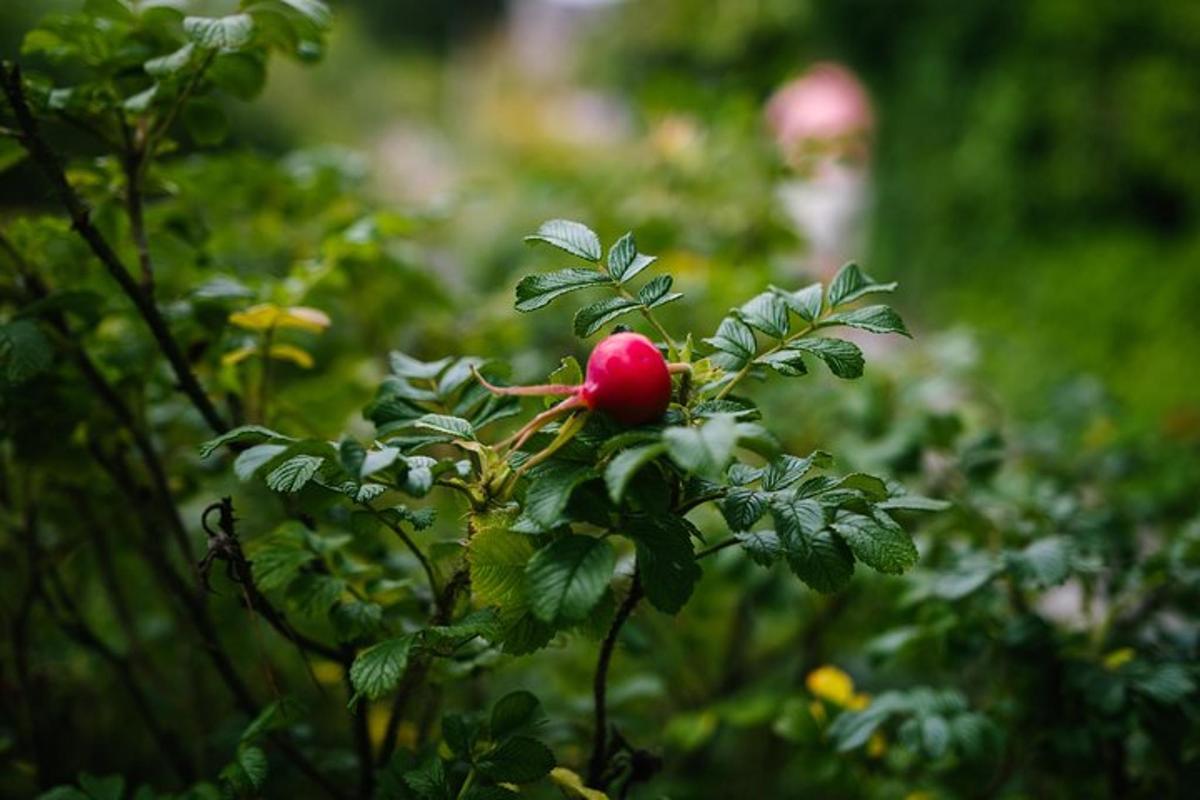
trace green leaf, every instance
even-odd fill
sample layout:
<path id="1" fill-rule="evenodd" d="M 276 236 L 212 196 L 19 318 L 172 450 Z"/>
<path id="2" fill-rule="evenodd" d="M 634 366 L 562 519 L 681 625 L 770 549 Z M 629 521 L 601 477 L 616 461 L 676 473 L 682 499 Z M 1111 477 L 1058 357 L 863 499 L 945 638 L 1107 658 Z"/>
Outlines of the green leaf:
<path id="1" fill-rule="evenodd" d="M 750 529 L 765 513 L 769 496 L 765 493 L 745 488 L 736 488 L 730 490 L 721 503 L 720 509 L 726 521 L 733 531 L 745 531 Z"/>
<path id="2" fill-rule="evenodd" d="M 555 461 L 547 463 L 530 476 L 530 484 L 526 492 L 524 510 L 524 516 L 543 529 L 549 528 L 557 524 L 569 501 L 572 493 L 579 485 L 597 476 L 589 465 L 572 462 Z"/>
<path id="3" fill-rule="evenodd" d="M 817 320 L 820 316 L 822 308 L 823 288 L 821 283 L 815 283 L 795 292 L 791 292 L 771 286 L 771 291 L 775 293 L 787 306 L 805 321 L 811 323 Z"/>
<path id="4" fill-rule="evenodd" d="M 300 721 L 306 715 L 307 710 L 303 704 L 289 695 L 286 695 L 267 705 L 249 725 L 243 730 L 240 741 L 244 744 L 251 744 L 265 734 L 271 731 L 278 730 Z"/>
<path id="5" fill-rule="evenodd" d="M 79 775 L 78 782 L 80 786 L 92 800 L 122 800 L 125 792 L 125 779 L 122 775 L 97 776 L 84 772 Z"/>
<path id="6" fill-rule="evenodd" d="M 591 229 L 579 222 L 561 219 L 555 219 L 543 223 L 535 234 L 525 237 L 526 242 L 545 242 L 569 253 L 592 262 L 600 261 L 602 253 L 599 238 Z"/>
<path id="7" fill-rule="evenodd" d="M 252 573 L 257 587 L 261 590 L 267 592 L 286 587 L 300 574 L 302 568 L 312 561 L 316 556 L 295 537 L 289 536 L 285 533 L 277 533 L 255 542 L 250 554 Z"/>
<path id="8" fill-rule="evenodd" d="M 609 273 L 615 281 L 620 282 L 631 265 L 632 266 L 637 254 L 636 244 L 632 232 L 628 232 L 609 248 L 607 263 Z"/>
<path id="9" fill-rule="evenodd" d="M 233 467 L 236 476 L 241 480 L 249 480 L 260 469 L 287 451 L 288 445 L 265 444 L 252 447 L 242 453 L 235 459 Z"/>
<path id="10" fill-rule="evenodd" d="M 229 122 L 220 104 L 209 97 L 192 98 L 183 109 L 182 118 L 185 128 L 196 143 L 201 146 L 214 146 L 224 141 L 229 131 Z"/>
<path id="11" fill-rule="evenodd" d="M 845 379 L 855 379 L 863 375 L 864 359 L 861 350 L 851 342 L 834 338 L 796 339 L 787 346 L 789 350 L 812 353 L 821 359 L 835 376 Z"/>
<path id="12" fill-rule="evenodd" d="M 667 304 L 682 297 L 681 293 L 674 293 L 670 292 L 674 279 L 669 275 L 662 275 L 654 278 L 646 283 L 639 291 L 637 295 L 637 301 L 647 308 L 656 308 Z"/>
<path id="13" fill-rule="evenodd" d="M 714 480 L 718 480 L 733 457 L 738 438 L 737 424 L 731 415 L 719 415 L 711 418 L 698 428 L 677 426 L 668 428 L 663 432 L 663 439 L 669 456 L 680 468 L 690 473 Z"/>
<path id="14" fill-rule="evenodd" d="M 609 494 L 614 503 L 620 503 L 630 482 L 640 469 L 666 451 L 666 445 L 659 441 L 641 446 L 629 448 L 620 452 L 610 460 L 605 470 L 604 477 Z"/>
<path id="15" fill-rule="evenodd" d="M 400 351 L 392 351 L 389 355 L 389 363 L 392 373 L 399 377 L 417 380 L 432 380 L 442 373 L 452 360 L 449 356 L 433 362 L 425 362 L 408 355 Z"/>
<path id="16" fill-rule="evenodd" d="M 830 315 L 820 323 L 821 327 L 840 325 L 858 328 L 879 334 L 895 333 L 911 338 L 910 334 L 899 316 L 892 308 L 882 305 L 874 305 L 860 308 L 847 312 Z"/>
<path id="17" fill-rule="evenodd" d="M 758 350 L 753 330 L 739 319 L 731 316 L 723 319 L 719 326 L 715 335 L 702 340 L 728 357 L 728 364 L 722 362 L 721 366 L 740 368 L 750 361 Z"/>
<path id="18" fill-rule="evenodd" d="M 417 769 L 410 770 L 404 773 L 403 780 L 416 796 L 417 800 L 450 800 L 452 796 L 451 789 L 445 773 L 445 766 L 436 753 L 428 756 Z M 402 792 L 398 796 L 406 799 L 410 796 L 409 792 Z"/>
<path id="19" fill-rule="evenodd" d="M 751 326 L 776 339 L 782 339 L 788 335 L 789 327 L 788 306 L 778 294 L 768 291 L 758 295 L 739 308 L 738 312 L 744 322 Z"/>
<path id="20" fill-rule="evenodd" d="M 623 282 L 630 280 L 651 265 L 657 261 L 657 257 L 639 253 L 634 257 L 633 261 L 623 274 L 622 279 Z"/>
<path id="21" fill-rule="evenodd" d="M 918 552 L 910 537 L 899 525 L 881 513 L 875 518 L 851 512 L 839 511 L 831 527 L 846 541 L 856 558 L 881 573 L 890 574 L 900 574 L 915 565 L 918 559 Z"/>
<path id="22" fill-rule="evenodd" d="M 573 327 L 575 335 L 581 338 L 585 338 L 597 332 L 606 324 L 614 319 L 639 308 L 640 304 L 636 301 L 621 297 L 614 297 L 605 299 L 581 308 L 575 315 Z"/>
<path id="23" fill-rule="evenodd" d="M 802 356 L 798 351 L 790 349 L 782 349 L 763 354 L 755 359 L 755 363 L 762 364 L 770 367 L 780 374 L 786 377 L 797 377 L 807 374 L 807 366 Z"/>
<path id="24" fill-rule="evenodd" d="M 602 538 L 570 534 L 553 542 L 536 552 L 530 560 L 526 570 L 532 610 L 542 620 L 549 623 L 577 622 L 585 618 L 608 587 L 615 565 L 615 557 L 612 547 Z"/>
<path id="25" fill-rule="evenodd" d="M 771 505 L 772 515 L 776 525 L 776 532 L 788 563 L 794 573 L 803 581 L 818 592 L 835 592 L 847 583 L 853 572 L 853 556 L 846 544 L 824 528 L 826 512 L 816 500 L 775 497 Z"/>
<path id="26" fill-rule="evenodd" d="M 490 735 L 493 740 L 501 741 L 527 729 L 536 724 L 542 717 L 541 703 L 535 695 L 527 691 L 514 691 L 501 698 L 493 707 L 490 723 Z"/>
<path id="27" fill-rule="evenodd" d="M 324 29 L 329 27 L 332 21 L 332 14 L 327 4 L 321 0 L 277 0 L 281 3 L 289 7 L 319 29 Z"/>
<path id="28" fill-rule="evenodd" d="M 764 531 L 742 532 L 736 534 L 737 540 L 753 561 L 762 566 L 768 567 L 774 564 L 783 553 L 783 547 L 775 531 L 765 530 Z"/>
<path id="29" fill-rule="evenodd" d="M 1060 536 L 1052 536 L 1034 542 L 1018 552 L 1007 554 L 1008 567 L 1019 576 L 1040 587 L 1045 588 L 1060 584 L 1068 578 L 1071 571 L 1073 550 L 1070 540 Z"/>
<path id="30" fill-rule="evenodd" d="M 777 491 L 785 489 L 793 485 L 806 475 L 815 464 L 819 464 L 829 458 L 828 454 L 821 451 L 817 451 L 803 458 L 788 454 L 782 455 L 771 462 L 764 471 L 762 477 L 762 488 L 767 491 Z"/>
<path id="31" fill-rule="evenodd" d="M 516 311 L 529 312 L 543 307 L 562 295 L 575 291 L 600 285 L 611 284 L 611 280 L 607 275 L 595 270 L 572 268 L 546 273 L 539 273 L 527 276 L 520 281 L 516 288 Z"/>
<path id="32" fill-rule="evenodd" d="M 216 87 L 242 100 L 250 100 L 258 96 L 264 87 L 266 79 L 266 66 L 264 58 L 256 54 L 239 52 L 219 54 L 213 61 L 205 75 Z"/>
<path id="33" fill-rule="evenodd" d="M 234 760 L 221 771 L 220 777 L 232 785 L 237 795 L 258 794 L 266 780 L 268 772 L 268 760 L 263 750 L 256 746 L 244 745 L 238 748 Z"/>
<path id="34" fill-rule="evenodd" d="M 383 608 L 378 603 L 358 601 L 352 601 L 347 603 L 339 603 L 332 608 L 329 616 L 340 641 L 350 641 L 361 638 L 374 636 L 382 627 L 383 617 Z"/>
<path id="35" fill-rule="evenodd" d="M 265 481 L 268 487 L 275 491 L 287 493 L 295 493 L 305 486 L 317 473 L 324 462 L 324 458 L 317 456 L 301 454 L 288 459 L 267 474 Z"/>
<path id="36" fill-rule="evenodd" d="M 293 439 L 261 425 L 245 425 L 233 429 L 206 441 L 199 448 L 201 458 L 206 458 L 210 456 L 219 448 L 228 444 L 240 444 L 276 440 L 293 441 Z"/>
<path id="37" fill-rule="evenodd" d="M 443 434 L 457 439 L 470 440 L 475 440 L 476 436 L 473 427 L 469 421 L 458 417 L 436 414 L 428 414 L 412 422 L 413 426 Z"/>
<path id="38" fill-rule="evenodd" d="M 468 640 L 478 637 L 493 641 L 500 636 L 500 620 L 496 608 L 489 607 L 473 611 L 449 625 L 433 626 L 424 630 L 425 644 L 430 647 L 455 649 Z"/>
<path id="39" fill-rule="evenodd" d="M 480 774 L 494 782 L 522 784 L 534 782 L 549 774 L 556 764 L 555 758 L 549 748 L 538 740 L 522 736 L 517 736 L 507 740 L 478 758 L 476 767 Z"/>
<path id="40" fill-rule="evenodd" d="M 156 79 L 168 78 L 180 73 L 190 65 L 196 50 L 195 42 L 188 42 L 178 49 L 169 54 L 148 60 L 142 65 L 147 74 Z"/>
<path id="41" fill-rule="evenodd" d="M 360 652 L 351 665 L 350 679 L 355 691 L 374 701 L 396 687 L 404 673 L 415 638 L 410 634 L 383 641 Z"/>
<path id="42" fill-rule="evenodd" d="M 851 262 L 841 268 L 830 285 L 828 296 L 828 304 L 831 309 L 851 302 L 871 293 L 893 292 L 898 284 L 893 282 L 885 284 L 879 283 L 865 273 L 855 263 Z"/>
<path id="43" fill-rule="evenodd" d="M 873 501 L 881 501 L 887 498 L 888 492 L 886 483 L 878 477 L 865 473 L 858 472 L 846 475 L 837 482 L 838 488 L 852 489 L 862 493 L 869 499 Z"/>
<path id="44" fill-rule="evenodd" d="M 947 510 L 952 504 L 947 501 L 935 499 L 913 494 L 906 494 L 891 497 L 875 504 L 876 508 L 883 510 L 921 511 L 934 512 Z"/>
<path id="45" fill-rule="evenodd" d="M 1156 701 L 1163 704 L 1177 704 L 1196 690 L 1196 685 L 1186 666 L 1175 663 L 1164 663 L 1151 666 L 1136 677 L 1133 682 L 1136 688 Z"/>
<path id="46" fill-rule="evenodd" d="M 635 543 L 641 583 L 647 598 L 654 607 L 665 613 L 674 614 L 681 610 L 690 597 L 701 574 L 701 568 L 696 562 L 691 539 L 692 529 L 686 521 L 674 515 L 655 516 L 640 515 L 629 518 L 627 534 Z"/>
<path id="47" fill-rule="evenodd" d="M 240 49 L 250 43 L 254 30 L 254 19 L 248 14 L 241 13 L 220 17 L 186 17 L 183 21 L 183 29 L 189 39 L 204 48 L 225 51 Z"/>
<path id="48" fill-rule="evenodd" d="M 49 342 L 36 323 L 27 319 L 19 319 L 0 327 L 0 361 L 3 365 L 5 381 L 18 386 L 50 368 L 53 360 L 53 352 Z"/>

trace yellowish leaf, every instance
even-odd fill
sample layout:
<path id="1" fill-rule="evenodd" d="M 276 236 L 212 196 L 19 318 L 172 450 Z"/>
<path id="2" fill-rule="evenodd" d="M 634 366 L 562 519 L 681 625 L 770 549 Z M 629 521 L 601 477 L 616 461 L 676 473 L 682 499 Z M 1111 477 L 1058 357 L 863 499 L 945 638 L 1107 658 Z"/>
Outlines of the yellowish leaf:
<path id="1" fill-rule="evenodd" d="M 609 800 L 608 795 L 601 791 L 586 787 L 579 775 L 569 769 L 560 766 L 553 769 L 550 774 L 550 778 L 558 787 L 565 797 L 583 800 Z"/>
<path id="2" fill-rule="evenodd" d="M 254 346 L 243 346 L 227 353 L 222 356 L 222 363 L 225 365 L 235 365 L 248 358 L 257 354 L 258 348 Z"/>
<path id="3" fill-rule="evenodd" d="M 1107 670 L 1112 671 L 1117 670 L 1134 659 L 1136 655 L 1136 651 L 1132 648 L 1128 647 L 1124 647 L 1113 651 L 1107 654 L 1103 660 L 1103 665 Z"/>
<path id="4" fill-rule="evenodd" d="M 279 307 L 273 304 L 266 303 L 253 306 L 244 310 L 231 313 L 228 319 L 231 323 L 245 329 L 256 331 L 265 331 L 276 325 L 281 313 Z"/>
<path id="5" fill-rule="evenodd" d="M 276 360 L 288 361 L 306 369 L 312 368 L 315 362 L 313 358 L 309 353 L 298 347 L 286 344 L 275 344 L 270 347 L 270 357 Z"/>
<path id="6" fill-rule="evenodd" d="M 331 321 L 327 314 L 316 308 L 297 306 L 283 309 L 275 323 L 276 327 L 286 327 L 302 329 L 315 333 L 320 333 L 330 326 Z"/>

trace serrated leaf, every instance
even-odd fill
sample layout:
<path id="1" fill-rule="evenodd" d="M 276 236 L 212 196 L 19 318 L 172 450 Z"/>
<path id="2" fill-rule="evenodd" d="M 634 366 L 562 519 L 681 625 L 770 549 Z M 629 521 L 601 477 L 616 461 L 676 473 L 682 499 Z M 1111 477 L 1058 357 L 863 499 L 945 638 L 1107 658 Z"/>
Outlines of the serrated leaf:
<path id="1" fill-rule="evenodd" d="M 622 281 L 628 281 L 650 266 L 657 261 L 657 257 L 640 253 L 638 253 L 623 274 Z"/>
<path id="2" fill-rule="evenodd" d="M 493 781 L 504 783 L 525 784 L 538 780 L 546 776 L 556 764 L 553 754 L 543 743 L 530 737 L 516 736 L 505 741 L 479 757 L 476 766 L 480 774 Z"/>
<path id="3" fill-rule="evenodd" d="M 836 377 L 846 379 L 854 379 L 862 376 L 864 367 L 864 358 L 862 352 L 855 344 L 841 339 L 817 337 L 819 338 L 798 339 L 788 344 L 789 350 L 811 353 L 819 357 Z"/>
<path id="4" fill-rule="evenodd" d="M 704 339 L 703 341 L 722 353 L 728 356 L 731 363 L 720 365 L 732 368 L 739 368 L 743 366 L 753 358 L 757 350 L 757 345 L 754 334 L 750 327 L 739 319 L 731 316 L 723 319 L 719 326 L 715 335 Z"/>
<path id="5" fill-rule="evenodd" d="M 350 679 L 355 691 L 371 699 L 376 700 L 396 687 L 404 673 L 414 641 L 413 635 L 405 635 L 381 642 L 360 652 L 351 665 Z"/>
<path id="6" fill-rule="evenodd" d="M 931 512 L 943 511 L 949 509 L 952 504 L 947 501 L 930 498 L 918 495 L 907 494 L 890 497 L 875 504 L 876 508 L 886 510 L 920 511 Z"/>
<path id="7" fill-rule="evenodd" d="M 788 306 L 778 294 L 768 291 L 758 295 L 740 307 L 739 313 L 743 321 L 752 327 L 776 339 L 782 339 L 788 335 L 789 329 Z"/>
<path id="8" fill-rule="evenodd" d="M 671 275 L 660 275 L 647 282 L 639 291 L 637 295 L 638 301 L 647 308 L 656 308 L 680 298 L 682 294 L 669 292 L 674 282 Z"/>
<path id="9" fill-rule="evenodd" d="M 631 265 L 632 266 L 637 254 L 636 245 L 633 234 L 629 231 L 610 247 L 607 262 L 608 270 L 613 279 L 620 282 Z"/>
<path id="10" fill-rule="evenodd" d="M 529 312 L 543 307 L 562 295 L 579 290 L 607 284 L 611 286 L 611 279 L 606 275 L 595 270 L 573 268 L 546 273 L 538 273 L 524 277 L 516 286 L 516 311 Z"/>
<path id="11" fill-rule="evenodd" d="M 807 366 L 802 356 L 798 351 L 789 349 L 781 349 L 766 353 L 755 359 L 755 363 L 762 364 L 770 367 L 780 374 L 786 377 L 797 377 L 807 374 Z"/>
<path id="12" fill-rule="evenodd" d="M 823 286 L 819 283 L 815 283 L 795 292 L 791 292 L 775 287 L 770 288 L 787 306 L 805 321 L 811 323 L 820 317 L 823 299 Z"/>
<path id="13" fill-rule="evenodd" d="M 586 617 L 608 587 L 615 564 L 615 556 L 611 546 L 601 538 L 569 534 L 538 550 L 529 561 L 526 572 L 532 610 L 542 621 L 550 623 L 577 622 Z"/>
<path id="14" fill-rule="evenodd" d="M 281 534 L 275 534 L 255 543 L 250 555 L 250 563 L 255 584 L 260 590 L 268 592 L 284 588 L 298 576 L 303 568 L 314 559 L 315 555 L 294 538 Z"/>
<path id="15" fill-rule="evenodd" d="M 857 559 L 881 573 L 890 574 L 900 574 L 915 565 L 918 559 L 918 551 L 908 534 L 897 524 L 881 513 L 875 518 L 850 512 L 840 511 L 831 526 L 846 542 Z"/>
<path id="16" fill-rule="evenodd" d="M 264 752 L 258 746 L 244 745 L 238 748 L 234 760 L 221 771 L 220 776 L 232 786 L 238 795 L 257 794 L 265 782 L 268 774 L 268 761 Z"/>
<path id="17" fill-rule="evenodd" d="M 53 361 L 53 349 L 36 322 L 26 319 L 18 319 L 0 327 L 0 361 L 3 365 L 4 377 L 9 384 L 18 385 L 49 369 Z"/>
<path id="18" fill-rule="evenodd" d="M 641 468 L 666 452 L 666 446 L 659 441 L 649 444 L 624 450 L 613 457 L 605 468 L 604 478 L 610 497 L 614 503 L 620 503 L 630 482 Z"/>
<path id="19" fill-rule="evenodd" d="M 761 566 L 768 567 L 774 564 L 783 553 L 783 547 L 775 531 L 765 530 L 764 531 L 742 532 L 736 534 L 737 540 L 753 561 Z"/>
<path id="20" fill-rule="evenodd" d="M 500 741 L 529 728 L 541 720 L 542 714 L 541 703 L 535 695 L 527 691 L 514 691 L 504 696 L 493 705 L 489 728 L 492 740 Z"/>
<path id="21" fill-rule="evenodd" d="M 476 438 L 474 429 L 470 422 L 461 418 L 447 415 L 435 414 L 427 414 L 414 421 L 413 426 L 419 428 L 432 431 L 458 439 L 472 440 Z"/>
<path id="22" fill-rule="evenodd" d="M 599 237 L 587 226 L 575 221 L 562 219 L 554 219 L 543 223 L 535 234 L 525 237 L 526 242 L 545 242 L 564 251 L 592 262 L 599 262 L 602 255 Z"/>
<path id="23" fill-rule="evenodd" d="M 669 614 L 676 614 L 688 601 L 701 574 L 700 566 L 696 563 L 691 538 L 692 528 L 681 517 L 640 515 L 630 518 L 626 532 L 635 543 L 642 586 L 649 601 L 656 609 Z"/>
<path id="24" fill-rule="evenodd" d="M 835 592 L 847 583 L 853 572 L 853 556 L 846 544 L 825 529 L 825 512 L 822 506 L 814 500 L 776 497 L 771 504 L 772 515 L 776 525 L 776 532 L 790 568 L 804 582 L 819 592 Z"/>
<path id="25" fill-rule="evenodd" d="M 1060 536 L 1052 536 L 1034 542 L 1020 551 L 1008 554 L 1007 559 L 1010 568 L 1020 577 L 1042 588 L 1058 585 L 1067 579 L 1071 572 L 1073 548 L 1069 540 Z"/>
<path id="26" fill-rule="evenodd" d="M 614 297 L 605 299 L 581 308 L 575 315 L 573 326 L 575 335 L 581 338 L 585 338 L 595 333 L 609 322 L 625 314 L 640 308 L 640 304 L 636 301 L 621 297 Z"/>
<path id="27" fill-rule="evenodd" d="M 589 465 L 572 462 L 550 462 L 530 476 L 530 484 L 526 492 L 524 510 L 524 516 L 543 528 L 548 528 L 556 524 L 565 509 L 574 490 L 586 481 L 597 476 Z"/>
<path id="28" fill-rule="evenodd" d="M 183 28 L 189 39 L 204 48 L 223 51 L 236 50 L 248 45 L 253 37 L 254 27 L 254 19 L 248 14 L 241 13 L 218 17 L 184 17 Z"/>
<path id="29" fill-rule="evenodd" d="M 302 454 L 289 458 L 267 474 L 265 481 L 268 487 L 275 491 L 287 493 L 295 493 L 305 486 L 317 473 L 324 462 L 324 458 L 317 456 Z"/>
<path id="30" fill-rule="evenodd" d="M 870 474 L 858 472 L 849 474 L 840 479 L 837 483 L 838 488 L 852 489 L 862 493 L 869 499 L 873 501 L 881 501 L 887 498 L 888 494 L 887 484 L 881 479 Z"/>
<path id="31" fill-rule="evenodd" d="M 747 531 L 762 517 L 766 510 L 769 496 L 762 492 L 745 488 L 736 488 L 730 490 L 719 506 L 724 518 L 733 531 Z"/>
<path id="32" fill-rule="evenodd" d="M 788 488 L 800 480 L 814 466 L 814 455 L 803 458 L 788 454 L 784 454 L 770 462 L 763 472 L 762 477 L 762 488 L 767 491 L 778 491 Z"/>
<path id="33" fill-rule="evenodd" d="M 287 451 L 288 445 L 262 444 L 250 448 L 242 453 L 235 459 L 233 467 L 236 476 L 241 480 L 249 480 L 256 472 L 274 459 Z"/>
<path id="34" fill-rule="evenodd" d="M 820 323 L 821 327 L 841 325 L 858 328 L 880 334 L 896 333 L 911 338 L 910 334 L 899 316 L 892 308 L 882 305 L 872 305 L 828 316 Z"/>
<path id="35" fill-rule="evenodd" d="M 894 283 L 879 283 L 860 269 L 857 264 L 850 262 L 841 268 L 831 283 L 828 294 L 828 304 L 830 308 L 835 308 L 841 305 L 852 302 L 868 294 L 894 291 L 898 284 Z"/>
<path id="36" fill-rule="evenodd" d="M 276 440 L 293 441 L 292 438 L 260 425 L 245 425 L 228 431 L 201 444 L 199 450 L 201 458 L 207 458 L 222 446 L 229 444 L 238 444 Z"/>
<path id="37" fill-rule="evenodd" d="M 732 458 L 738 439 L 737 423 L 731 415 L 719 415 L 711 418 L 699 427 L 671 427 L 664 430 L 662 438 L 671 459 L 682 469 L 692 474 L 718 481 Z"/>
<path id="38" fill-rule="evenodd" d="M 424 362 L 400 351 L 392 351 L 389 355 L 389 363 L 392 373 L 399 377 L 414 380 L 433 380 L 444 371 L 451 362 L 453 358 L 447 357 L 431 362 Z"/>

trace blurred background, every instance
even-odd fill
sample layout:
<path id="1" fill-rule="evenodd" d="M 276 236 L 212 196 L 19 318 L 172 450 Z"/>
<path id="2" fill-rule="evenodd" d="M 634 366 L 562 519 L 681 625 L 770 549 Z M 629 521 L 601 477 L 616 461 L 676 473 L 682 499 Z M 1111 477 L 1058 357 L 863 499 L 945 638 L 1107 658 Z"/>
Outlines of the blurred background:
<path id="1" fill-rule="evenodd" d="M 512 312 L 512 289 L 520 275 L 566 265 L 520 240 L 548 217 L 580 219 L 609 242 L 630 229 L 687 298 L 662 310 L 668 329 L 702 334 L 767 283 L 795 289 L 853 259 L 878 280 L 901 282 L 894 298 L 916 341 L 865 341 L 867 378 L 848 385 L 817 369 L 801 383 L 776 382 L 759 389 L 768 418 L 794 451 L 828 446 L 851 468 L 871 468 L 962 504 L 959 514 L 921 530 L 922 570 L 903 579 L 857 579 L 848 599 L 829 600 L 735 559 L 715 562 L 687 618 L 638 617 L 614 669 L 614 712 L 634 740 L 663 741 L 671 770 L 658 789 L 683 797 L 724 780 L 773 775 L 779 796 L 864 797 L 863 776 L 887 775 L 870 759 L 860 772 L 838 773 L 795 688 L 827 664 L 842 665 L 871 691 L 919 684 L 962 685 L 1017 744 L 1061 736 L 1011 797 L 1101 796 L 1058 780 L 1069 762 L 1079 777 L 1094 774 L 1098 749 L 1079 743 L 1126 707 L 1088 718 L 1064 693 L 1057 668 L 1083 659 L 1091 669 L 1128 644 L 1142 654 L 1166 652 L 1167 634 L 1132 616 L 1127 629 L 1111 626 L 1119 600 L 1140 600 L 1144 586 L 1200 587 L 1200 525 L 1195 519 L 1200 456 L 1200 3 L 1177 0 L 343 0 L 321 65 L 273 59 L 265 93 L 253 103 L 229 102 L 230 136 L 208 164 L 171 160 L 169 199 L 152 208 L 163 298 L 180 299 L 179 328 L 195 339 L 253 298 L 317 306 L 333 318 L 328 334 L 307 339 L 316 368 L 280 365 L 277 427 L 312 435 L 371 434 L 361 412 L 374 395 L 392 347 L 426 358 L 474 352 L 512 361 L 515 381 L 541 381 L 566 353 L 587 354 L 571 331 L 572 302 L 529 316 Z M 153 775 L 153 743 L 114 748 L 105 733 L 122 724 L 121 709 L 100 701 L 95 670 L 63 648 L 49 656 L 63 729 L 87 729 L 62 757 L 64 776 L 84 767 Z M 1115 580 L 1086 564 L 1039 582 L 1036 606 L 1007 610 L 1008 587 L 967 599 L 996 573 L 980 570 L 971 548 L 1024 547 L 1047 537 L 1070 537 L 1113 557 Z M 553 719 L 587 718 L 592 649 L 556 647 L 497 676 L 471 703 L 516 686 L 542 687 Z M 189 521 L 218 493 L 233 492 L 252 537 L 280 522 L 272 499 L 195 456 L 195 428 L 177 437 L 177 467 Z M 0 1 L 0 57 L 16 56 L 22 37 L 46 11 L 81 8 L 81 0 Z M 0 212 L 51 207 L 33 167 L 0 153 Z M 1186 796 L 1180 764 L 1131 734 L 1128 752 L 1168 777 L 1136 797 Z M 45 257 L 64 278 L 104 283 L 67 234 Z M 897 778 L 872 796 L 920 798 L 922 764 L 891 748 Z M 1193 613 L 1164 622 L 1186 664 L 1200 645 Z M 1197 761 L 1195 717 L 1153 730 Z M 975 796 L 981 773 L 966 761 L 942 797 Z M 559 757 L 578 765 L 586 732 L 556 730 Z M 171 637 L 169 616 L 158 615 L 155 644 L 189 659 L 195 648 Z M 329 701 L 317 732 L 339 726 L 345 709 Z M 236 368 L 203 376 L 236 394 Z M 438 536 L 453 538 L 458 510 L 447 504 Z M 1017 766 L 998 758 L 993 797 Z M 208 735 L 212 713 L 199 699 L 194 727 Z M 106 345 L 133 337 L 113 325 L 95 337 Z M 113 347 L 123 364 L 154 361 Z M 1169 708 L 1196 685 L 1157 698 Z M 781 740 L 811 747 L 800 759 Z M 271 154 L 270 169 L 245 153 Z M 237 4 L 211 0 L 213 14 Z"/>
<path id="2" fill-rule="evenodd" d="M 585 219 L 607 237 L 631 229 L 697 292 L 770 280 L 791 283 L 854 258 L 879 279 L 902 281 L 898 303 L 921 332 L 970 327 L 988 387 L 1019 415 L 1037 415 L 1054 389 L 1087 374 L 1112 397 L 1122 430 L 1200 437 L 1200 226 L 1196 225 L 1200 194 L 1200 5 L 1172 0 L 1129 3 L 1076 0 L 1001 0 L 965 3 L 942 0 L 655 0 L 644 2 L 593 0 L 345 0 L 322 68 L 277 63 L 262 102 L 232 108 L 234 144 L 283 153 L 314 145 L 352 150 L 373 193 L 430 222 L 413 228 L 441 282 L 462 292 L 506 289 L 515 270 L 534 261 L 516 236 L 552 214 Z M 35 18 L 68 0 L 41 0 L 0 7 L 0 51 L 12 55 Z M 4 194 L 12 202 L 22 184 L 6 180 Z"/>

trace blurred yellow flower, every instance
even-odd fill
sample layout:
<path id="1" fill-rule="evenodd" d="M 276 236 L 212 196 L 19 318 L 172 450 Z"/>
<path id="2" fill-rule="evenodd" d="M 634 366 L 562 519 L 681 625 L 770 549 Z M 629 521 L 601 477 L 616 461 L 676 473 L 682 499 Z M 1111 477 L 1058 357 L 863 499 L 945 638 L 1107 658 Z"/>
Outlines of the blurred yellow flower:
<path id="1" fill-rule="evenodd" d="M 806 679 L 806 688 L 817 697 L 842 707 L 851 708 L 855 701 L 854 684 L 852 678 L 845 672 L 835 666 L 825 665 L 811 672 Z"/>
<path id="2" fill-rule="evenodd" d="M 875 759 L 881 758 L 886 754 L 887 748 L 887 741 L 882 732 L 876 731 L 871 736 L 866 745 L 866 752 L 869 757 Z"/>
<path id="3" fill-rule="evenodd" d="M 274 328 L 295 328 L 321 334 L 331 323 L 329 316 L 318 309 L 300 306 L 283 308 L 269 303 L 264 303 L 230 314 L 229 321 L 233 324 L 249 330 L 262 331 Z"/>

